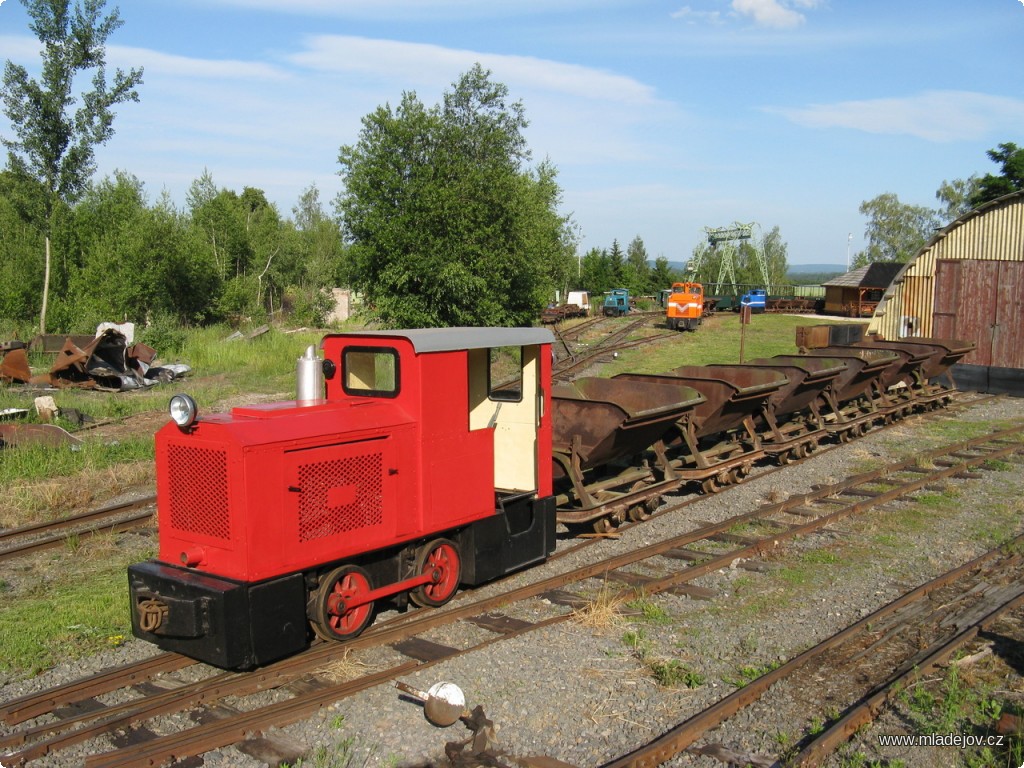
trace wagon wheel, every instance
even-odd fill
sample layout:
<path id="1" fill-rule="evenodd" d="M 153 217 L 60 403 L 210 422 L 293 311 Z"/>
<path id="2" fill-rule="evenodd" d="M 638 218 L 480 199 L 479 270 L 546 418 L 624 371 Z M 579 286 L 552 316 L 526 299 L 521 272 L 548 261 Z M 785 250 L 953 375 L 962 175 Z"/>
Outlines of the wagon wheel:
<path id="1" fill-rule="evenodd" d="M 604 534 L 611 533 L 616 527 L 612 520 L 608 517 L 603 517 L 593 521 L 592 526 L 593 531 L 598 534 Z"/>
<path id="2" fill-rule="evenodd" d="M 779 465 L 787 465 L 791 463 L 792 459 L 790 450 L 785 450 L 776 455 L 776 460 Z"/>
<path id="3" fill-rule="evenodd" d="M 627 511 L 627 517 L 632 522 L 642 522 L 651 516 L 646 510 L 642 504 L 634 504 Z"/>
<path id="4" fill-rule="evenodd" d="M 657 509 L 661 503 L 661 498 L 657 496 L 646 499 L 644 502 L 631 506 L 627 513 L 629 520 L 633 522 L 641 522 L 648 519 Z"/>
<path id="5" fill-rule="evenodd" d="M 713 494 L 718 492 L 720 488 L 715 477 L 709 477 L 702 481 L 701 486 L 702 491 L 706 494 Z"/>
<path id="6" fill-rule="evenodd" d="M 347 603 L 371 591 L 370 579 L 366 571 L 355 565 L 346 565 L 338 568 L 328 574 L 321 582 L 315 593 L 315 612 L 312 624 L 315 633 L 323 639 L 331 641 L 342 641 L 358 636 L 371 621 L 374 607 L 372 602 L 348 608 Z"/>
<path id="7" fill-rule="evenodd" d="M 844 430 L 839 433 L 839 439 L 841 443 L 846 443 L 850 442 L 852 438 L 849 430 Z"/>
<path id="8" fill-rule="evenodd" d="M 449 601 L 457 591 L 461 575 L 461 561 L 457 546 L 449 539 L 436 539 L 420 549 L 416 558 L 415 572 L 419 574 L 431 574 L 432 581 L 414 588 L 409 594 L 411 601 L 422 607 L 438 607 Z"/>

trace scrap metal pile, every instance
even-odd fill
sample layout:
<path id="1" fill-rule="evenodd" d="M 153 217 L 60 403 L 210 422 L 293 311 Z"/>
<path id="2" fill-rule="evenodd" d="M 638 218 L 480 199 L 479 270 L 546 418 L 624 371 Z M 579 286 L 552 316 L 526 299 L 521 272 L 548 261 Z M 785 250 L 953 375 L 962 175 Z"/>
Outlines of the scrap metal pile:
<path id="1" fill-rule="evenodd" d="M 16 341 L 0 343 L 0 383 L 16 383 L 39 387 L 71 387 L 116 392 L 143 388 L 163 382 L 169 382 L 186 374 L 191 369 L 185 364 L 153 365 L 158 353 L 153 348 L 141 343 L 129 344 L 125 334 L 109 327 L 97 334 L 90 342 L 80 346 L 76 342 L 82 340 L 71 337 L 67 337 L 48 373 L 31 375 L 25 342 Z"/>

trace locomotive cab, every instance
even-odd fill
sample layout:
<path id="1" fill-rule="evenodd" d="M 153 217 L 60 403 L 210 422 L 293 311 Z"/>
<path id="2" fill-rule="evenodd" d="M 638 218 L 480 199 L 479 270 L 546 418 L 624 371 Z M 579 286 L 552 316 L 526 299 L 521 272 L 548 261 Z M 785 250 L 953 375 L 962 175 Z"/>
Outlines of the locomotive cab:
<path id="1" fill-rule="evenodd" d="M 460 584 L 475 585 L 546 558 L 555 548 L 555 503 L 551 494 L 550 331 L 543 329 L 455 328 L 332 334 L 322 340 L 324 383 L 322 397 L 246 407 L 166 426 L 157 433 L 157 486 L 160 545 L 157 559 L 129 567 L 133 633 L 160 646 L 224 668 L 250 668 L 295 652 L 307 645 L 310 630 L 329 641 L 358 636 L 381 603 L 440 606 L 454 595 Z"/>

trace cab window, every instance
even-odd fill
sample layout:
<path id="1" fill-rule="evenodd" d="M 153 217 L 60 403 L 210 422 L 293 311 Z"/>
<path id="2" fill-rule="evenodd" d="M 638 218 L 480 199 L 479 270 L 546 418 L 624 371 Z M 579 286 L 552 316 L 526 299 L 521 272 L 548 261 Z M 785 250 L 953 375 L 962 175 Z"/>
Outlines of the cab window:
<path id="1" fill-rule="evenodd" d="M 489 357 L 488 372 L 488 398 L 495 401 L 503 401 L 518 402 L 522 400 L 522 376 L 523 358 L 522 347 L 495 347 L 488 350 Z"/>
<path id="2" fill-rule="evenodd" d="M 345 349 L 342 356 L 343 374 L 343 389 L 346 394 L 353 396 L 382 397 L 396 397 L 399 392 L 399 361 L 396 349 L 388 348 L 349 347 Z"/>

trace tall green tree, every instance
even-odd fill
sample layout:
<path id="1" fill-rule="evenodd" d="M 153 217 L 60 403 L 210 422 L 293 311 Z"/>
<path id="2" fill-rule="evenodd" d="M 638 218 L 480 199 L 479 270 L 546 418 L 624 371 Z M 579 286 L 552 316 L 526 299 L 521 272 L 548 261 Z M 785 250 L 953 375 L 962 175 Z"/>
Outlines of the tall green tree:
<path id="1" fill-rule="evenodd" d="M 0 174 L 0 321 L 7 321 L 12 327 L 0 331 L 0 338 L 4 332 L 10 334 L 26 325 L 31 317 L 38 317 L 43 265 L 37 254 L 43 250 L 44 234 L 37 220 L 30 215 L 30 200 L 42 194 L 36 182 L 3 170 Z"/>
<path id="2" fill-rule="evenodd" d="M 856 255 L 852 266 L 859 267 L 874 262 L 906 262 L 929 240 L 940 225 L 938 214 L 930 208 L 902 203 L 896 194 L 885 193 L 862 203 L 858 210 L 869 219 L 864 233 L 868 243 L 867 248 Z"/>
<path id="3" fill-rule="evenodd" d="M 672 283 L 681 281 L 681 277 L 676 270 L 672 269 L 666 256 L 658 256 L 650 273 L 650 293 L 657 295 L 659 291 L 666 289 L 671 287 Z"/>
<path id="4" fill-rule="evenodd" d="M 593 247 L 584 254 L 581 260 L 580 267 L 581 274 L 580 287 L 586 290 L 593 296 L 598 296 L 616 287 L 616 276 L 612 273 L 608 251 L 604 249 Z"/>
<path id="5" fill-rule="evenodd" d="M 940 201 L 941 205 L 937 213 L 944 225 L 951 222 L 972 210 L 974 206 L 972 202 L 978 191 L 979 179 L 975 174 L 966 179 L 955 179 L 951 181 L 944 180 L 936 192 L 936 199 Z"/>
<path id="6" fill-rule="evenodd" d="M 625 286 L 635 295 L 649 294 L 649 280 L 650 266 L 648 262 L 648 253 L 641 237 L 637 235 L 627 246 L 624 273 Z"/>
<path id="7" fill-rule="evenodd" d="M 1000 175 L 987 174 L 979 179 L 977 189 L 971 198 L 971 203 L 975 207 L 1004 195 L 1024 189 L 1024 148 L 1019 148 L 1015 143 L 1000 143 L 997 148 L 988 150 L 987 154 L 990 159 L 1001 166 L 1001 171 Z"/>
<path id="8" fill-rule="evenodd" d="M 613 283 L 612 288 L 621 288 L 625 287 L 626 274 L 625 273 L 625 256 L 617 239 L 613 239 L 612 245 L 607 252 L 608 273 Z"/>
<path id="9" fill-rule="evenodd" d="M 39 81 L 29 76 L 26 68 L 7 60 L 1 90 L 5 114 L 11 123 L 16 139 L 1 139 L 8 152 L 8 166 L 13 172 L 39 180 L 43 192 L 35 202 L 35 215 L 42 219 L 45 245 L 43 291 L 40 313 L 40 332 L 45 334 L 51 263 L 51 241 L 54 211 L 59 204 L 70 204 L 80 197 L 95 170 L 95 146 L 106 143 L 113 135 L 113 106 L 128 101 L 138 101 L 137 87 L 142 81 L 142 68 L 125 73 L 118 68 L 110 85 L 106 78 L 105 46 L 108 36 L 123 24 L 117 9 L 102 17 L 105 0 L 83 0 L 72 8 L 69 0 L 22 0 L 32 21 L 29 26 L 42 45 L 42 75 Z M 75 84 L 92 71 L 91 89 L 81 94 L 81 104 L 72 92 Z"/>
<path id="10" fill-rule="evenodd" d="M 567 219 L 554 211 L 557 187 L 549 170 L 530 171 L 530 155 L 523 132 L 528 125 L 521 102 L 509 102 L 507 86 L 491 81 L 489 72 L 476 65 L 445 92 L 442 104 L 428 108 L 412 93 L 404 93 L 397 107 L 385 105 L 364 117 L 358 143 L 341 147 L 338 156 L 345 187 L 335 202 L 349 247 L 353 286 L 361 290 L 372 314 L 387 324 L 403 327 L 465 325 L 517 325 L 531 322 L 553 291 L 551 263 L 571 253 L 572 232 Z"/>
<path id="11" fill-rule="evenodd" d="M 176 212 L 166 195 L 156 207 L 150 206 L 140 180 L 124 172 L 117 173 L 89 186 L 73 210 L 74 256 L 68 279 L 67 294 L 54 302 L 52 317 L 60 326 L 75 330 L 92 327 L 104 320 L 133 320 L 139 322 L 154 316 L 166 317 L 177 323 L 204 322 L 210 318 L 221 285 L 212 261 L 190 234 L 188 222 Z"/>

